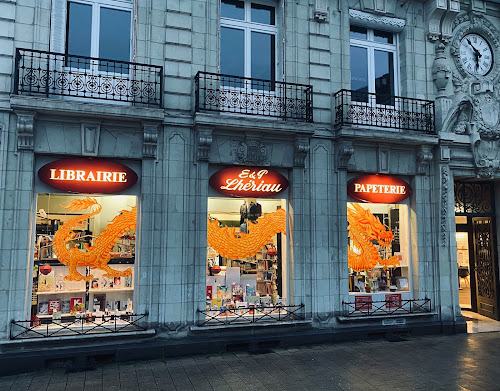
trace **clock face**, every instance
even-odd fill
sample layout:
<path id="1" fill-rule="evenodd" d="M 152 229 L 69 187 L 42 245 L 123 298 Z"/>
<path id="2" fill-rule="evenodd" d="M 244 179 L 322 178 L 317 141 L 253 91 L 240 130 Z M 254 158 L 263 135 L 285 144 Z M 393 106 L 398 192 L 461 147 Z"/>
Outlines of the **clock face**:
<path id="1" fill-rule="evenodd" d="M 483 76 L 489 73 L 493 64 L 493 55 L 492 50 L 488 42 L 482 36 L 472 33 L 464 36 L 460 42 L 460 63 L 469 74 Z"/>

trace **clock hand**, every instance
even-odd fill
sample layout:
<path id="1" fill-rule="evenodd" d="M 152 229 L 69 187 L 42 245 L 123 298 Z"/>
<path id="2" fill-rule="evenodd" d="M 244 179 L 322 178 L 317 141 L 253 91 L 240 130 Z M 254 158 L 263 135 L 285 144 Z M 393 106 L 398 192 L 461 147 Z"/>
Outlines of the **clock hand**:
<path id="1" fill-rule="evenodd" d="M 466 38 L 467 41 L 471 47 L 474 51 L 477 57 L 482 57 L 482 55 L 478 49 L 476 49 L 468 38 Z"/>

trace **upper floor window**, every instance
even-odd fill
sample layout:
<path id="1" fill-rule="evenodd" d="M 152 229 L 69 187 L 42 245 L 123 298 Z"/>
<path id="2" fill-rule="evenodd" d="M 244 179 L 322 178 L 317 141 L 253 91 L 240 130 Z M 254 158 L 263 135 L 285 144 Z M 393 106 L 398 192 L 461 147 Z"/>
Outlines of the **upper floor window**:
<path id="1" fill-rule="evenodd" d="M 363 102 L 368 102 L 369 98 L 368 93 L 376 93 L 376 104 L 393 104 L 393 96 L 397 95 L 397 68 L 396 64 L 397 58 L 397 37 L 393 33 L 384 31 L 355 26 L 351 26 L 350 30 L 351 86 L 353 100 Z"/>
<path id="2" fill-rule="evenodd" d="M 276 73 L 276 38 L 277 32 L 275 7 L 267 4 L 240 0 L 221 0 L 220 35 L 220 73 L 226 75 L 255 78 L 274 81 Z"/>
<path id="3" fill-rule="evenodd" d="M 67 1 L 66 54 L 89 57 L 95 57 L 112 60 L 127 62 L 131 60 L 132 40 L 132 18 L 133 0 L 96 0 L 88 1 Z M 91 62 L 74 57 L 69 59 L 71 66 L 81 68 L 90 68 Z M 99 61 L 99 71 L 107 71 L 111 64 L 105 61 Z M 115 64 L 113 71 L 117 71 Z"/>

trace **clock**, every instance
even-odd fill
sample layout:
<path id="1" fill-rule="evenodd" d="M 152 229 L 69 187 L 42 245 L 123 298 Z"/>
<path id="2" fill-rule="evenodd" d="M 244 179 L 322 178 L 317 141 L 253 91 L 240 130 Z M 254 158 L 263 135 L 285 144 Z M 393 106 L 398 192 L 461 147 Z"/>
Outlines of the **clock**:
<path id="1" fill-rule="evenodd" d="M 459 51 L 459 59 L 462 66 L 465 71 L 472 75 L 479 76 L 485 76 L 491 71 L 493 64 L 493 53 L 490 45 L 484 37 L 475 33 L 468 33 L 460 40 Z"/>

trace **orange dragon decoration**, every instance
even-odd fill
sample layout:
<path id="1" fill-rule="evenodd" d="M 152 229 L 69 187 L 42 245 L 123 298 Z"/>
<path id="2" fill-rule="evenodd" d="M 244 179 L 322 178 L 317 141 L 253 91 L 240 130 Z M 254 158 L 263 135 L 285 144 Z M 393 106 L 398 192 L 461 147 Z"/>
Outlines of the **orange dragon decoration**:
<path id="1" fill-rule="evenodd" d="M 108 266 L 111 257 L 110 253 L 118 240 L 125 232 L 136 229 L 137 212 L 137 208 L 133 206 L 131 210 L 122 210 L 119 215 L 115 216 L 103 231 L 94 240 L 92 245 L 83 242 L 84 249 L 78 249 L 78 245 L 71 245 L 77 235 L 76 230 L 85 229 L 87 220 L 91 219 L 102 211 L 102 206 L 94 199 L 87 197 L 84 199 L 76 199 L 66 206 L 61 206 L 71 212 L 86 210 L 90 210 L 90 212 L 73 218 L 64 223 L 57 231 L 54 236 L 53 242 L 54 250 L 60 263 L 69 266 L 69 275 L 64 278 L 71 281 L 78 281 L 83 280 L 88 281 L 92 279 L 93 275 L 84 276 L 75 269 L 79 267 L 87 266 L 105 271 L 104 277 L 132 276 L 132 272 L 130 268 L 123 271 L 117 271 Z"/>
<path id="2" fill-rule="evenodd" d="M 216 219 L 208 219 L 207 236 L 208 245 L 210 246 L 221 255 L 229 259 L 239 259 L 253 256 L 264 247 L 275 234 L 279 232 L 286 234 L 286 214 L 284 209 L 278 209 L 276 212 L 270 213 L 258 219 L 258 224 L 248 224 L 249 233 L 236 232 L 236 227 L 219 227 L 219 221 Z"/>
<path id="3" fill-rule="evenodd" d="M 387 248 L 392 242 L 394 238 L 391 230 L 385 226 L 368 210 L 363 209 L 359 204 L 352 203 L 347 210 L 348 229 L 352 244 L 348 249 L 348 266 L 355 271 L 360 271 L 374 268 L 378 264 L 382 265 L 384 269 L 389 266 L 395 266 L 399 265 L 399 260 L 397 256 L 393 256 L 385 260 L 381 259 L 377 250 L 372 241 L 376 240 L 380 246 Z"/>

